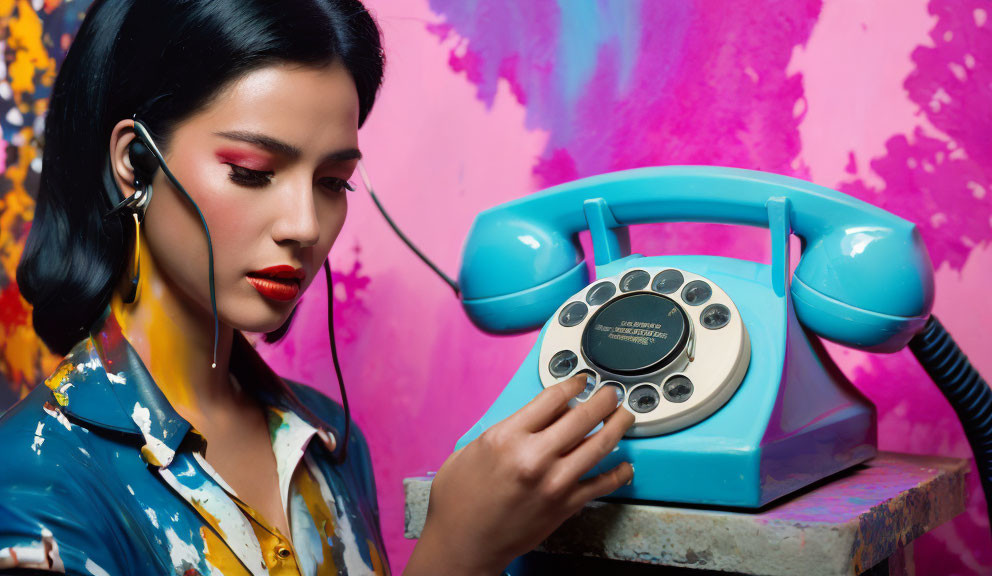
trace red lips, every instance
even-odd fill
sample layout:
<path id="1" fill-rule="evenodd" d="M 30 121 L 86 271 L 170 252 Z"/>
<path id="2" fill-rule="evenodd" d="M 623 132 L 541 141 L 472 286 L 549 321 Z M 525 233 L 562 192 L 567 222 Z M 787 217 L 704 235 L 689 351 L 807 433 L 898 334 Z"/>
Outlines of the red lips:
<path id="1" fill-rule="evenodd" d="M 305 275 L 303 268 L 296 268 L 286 265 L 278 265 L 247 273 L 247 280 L 262 296 L 279 301 L 288 301 L 293 299 L 300 293 L 300 285 Z"/>

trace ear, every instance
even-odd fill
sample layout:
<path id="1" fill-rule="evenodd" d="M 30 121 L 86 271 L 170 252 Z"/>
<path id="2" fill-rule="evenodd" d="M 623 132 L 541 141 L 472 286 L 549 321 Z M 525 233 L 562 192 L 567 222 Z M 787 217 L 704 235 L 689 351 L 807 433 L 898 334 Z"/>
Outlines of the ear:
<path id="1" fill-rule="evenodd" d="M 114 126 L 110 139 L 109 148 L 111 173 L 118 187 L 126 199 L 135 193 L 135 173 L 129 157 L 129 148 L 131 144 L 137 137 L 134 131 L 134 122 L 130 119 L 123 119 Z"/>

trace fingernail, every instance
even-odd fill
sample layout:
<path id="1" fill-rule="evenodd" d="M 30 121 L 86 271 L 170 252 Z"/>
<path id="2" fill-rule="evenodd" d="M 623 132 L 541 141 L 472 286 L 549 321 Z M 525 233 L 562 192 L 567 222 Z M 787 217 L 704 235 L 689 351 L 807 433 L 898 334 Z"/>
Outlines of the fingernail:
<path id="1" fill-rule="evenodd" d="M 617 397 L 617 403 L 616 407 L 619 407 L 623 403 L 625 396 L 625 392 L 622 388 L 618 386 L 614 386 Z"/>
<path id="2" fill-rule="evenodd" d="M 596 385 L 596 381 L 594 376 L 586 374 L 586 385 L 584 389 L 576 396 L 576 399 L 580 401 L 584 401 L 589 398 L 594 390 Z"/>
<path id="3" fill-rule="evenodd" d="M 631 476 L 629 480 L 626 483 L 628 486 L 632 484 L 634 472 L 634 465 L 631 463 L 627 463 L 630 465 L 631 471 Z"/>

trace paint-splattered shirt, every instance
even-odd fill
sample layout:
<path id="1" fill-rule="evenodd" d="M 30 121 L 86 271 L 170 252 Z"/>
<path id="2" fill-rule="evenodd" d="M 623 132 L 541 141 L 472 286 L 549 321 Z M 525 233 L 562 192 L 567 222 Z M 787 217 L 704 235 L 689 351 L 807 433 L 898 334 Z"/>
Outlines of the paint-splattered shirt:
<path id="1" fill-rule="evenodd" d="M 374 482 L 366 442 L 354 424 L 345 461 L 339 464 L 333 460 L 333 431 L 344 429 L 341 407 L 315 389 L 275 377 L 244 337 L 237 333 L 230 369 L 242 382 L 267 382 L 250 390 L 264 407 L 277 466 L 281 500 L 289 521 L 292 543 L 242 500 L 205 460 L 205 438 L 173 409 L 109 314 L 105 314 L 90 337 L 78 343 L 46 382 L 0 416 L 0 569 L 12 566 L 47 568 L 72 574 L 270 575 L 389 574 L 379 524 Z M 288 399 L 294 393 L 310 414 Z"/>

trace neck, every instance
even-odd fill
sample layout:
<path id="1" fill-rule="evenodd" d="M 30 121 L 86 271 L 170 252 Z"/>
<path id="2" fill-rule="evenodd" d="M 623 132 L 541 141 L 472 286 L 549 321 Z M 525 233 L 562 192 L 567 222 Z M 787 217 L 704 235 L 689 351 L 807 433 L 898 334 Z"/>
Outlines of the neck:
<path id="1" fill-rule="evenodd" d="M 123 334 L 138 354 L 155 382 L 175 409 L 195 426 L 216 407 L 230 404 L 236 400 L 237 395 L 229 380 L 229 367 L 233 334 L 232 328 L 221 325 L 217 345 L 216 367 L 212 369 L 214 338 L 214 324 L 212 312 L 208 309 L 206 313 L 201 308 L 182 296 L 178 289 L 165 280 L 146 245 L 142 242 L 140 258 L 140 283 L 134 303 L 124 303 L 119 293 L 114 294 L 111 304 L 111 310 L 122 329 Z"/>

